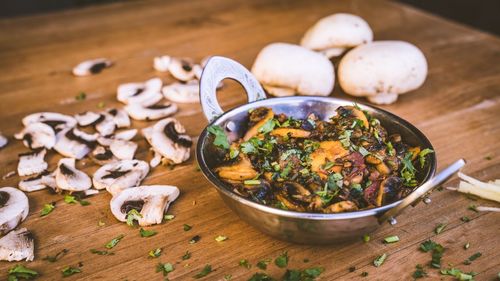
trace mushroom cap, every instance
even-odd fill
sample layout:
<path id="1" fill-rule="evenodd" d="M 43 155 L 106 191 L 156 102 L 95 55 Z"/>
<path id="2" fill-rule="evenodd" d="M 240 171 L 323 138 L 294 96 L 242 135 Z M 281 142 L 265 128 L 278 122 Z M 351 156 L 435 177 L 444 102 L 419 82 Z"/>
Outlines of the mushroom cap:
<path id="1" fill-rule="evenodd" d="M 21 228 L 16 230 L 12 231 L 0 239 L 0 260 L 13 261 L 22 261 L 20 260 L 32 261 L 34 258 L 34 240 L 33 236 L 31 232 L 25 228 Z"/>
<path id="2" fill-rule="evenodd" d="M 301 45 L 309 49 L 320 51 L 331 49 L 343 49 L 353 47 L 373 41 L 373 33 L 370 27 L 366 21 L 360 17 L 352 14 L 342 13 L 338 13 L 322 18 L 311 27 L 310 27 L 301 40 Z"/>
<path id="3" fill-rule="evenodd" d="M 98 169 L 93 176 L 93 184 L 96 189 L 105 189 L 112 194 L 116 194 L 126 189 L 139 185 L 149 172 L 149 166 L 146 162 L 138 160 L 123 160 L 107 164 Z"/>
<path id="4" fill-rule="evenodd" d="M 26 192 L 31 192 L 40 190 L 45 189 L 48 185 L 48 180 L 53 177 L 48 171 L 45 171 L 35 176 L 30 177 L 22 180 L 18 183 L 18 188 L 23 191 Z"/>
<path id="5" fill-rule="evenodd" d="M 364 96 L 368 97 L 370 101 L 378 104 L 391 103 L 397 99 L 397 95 L 411 91 L 421 86 L 425 80 L 427 73 L 427 63 L 424 55 L 417 47 L 407 42 L 401 41 L 377 41 L 370 43 L 358 46 L 346 54 L 341 60 L 338 71 L 339 75 L 338 79 L 343 90 L 347 93 L 354 96 Z"/>
<path id="6" fill-rule="evenodd" d="M 29 210 L 29 204 L 28 199 L 24 192 L 12 187 L 2 187 L 0 190 L 0 236 L 4 235 L 13 229 L 22 221 L 27 217 Z"/>
<path id="7" fill-rule="evenodd" d="M 119 109 L 113 108 L 108 110 L 107 109 L 106 113 L 112 116 L 114 122 L 117 128 L 125 128 L 130 127 L 131 123 L 130 119 L 127 113 L 123 109 Z"/>
<path id="8" fill-rule="evenodd" d="M 57 186 L 60 189 L 70 191 L 81 191 L 86 190 L 91 188 L 92 184 L 90 177 L 85 173 L 75 168 L 75 158 L 63 158 L 59 160 L 57 168 L 55 177 Z"/>
<path id="9" fill-rule="evenodd" d="M 167 210 L 171 202 L 173 202 L 179 195 L 179 190 L 176 186 L 162 185 L 152 185 L 150 186 L 140 186 L 126 189 L 114 196 L 113 197 L 110 202 L 110 207 L 113 214 L 118 220 L 124 222 L 127 218 L 128 209 L 131 209 L 138 205 L 140 206 L 140 210 L 138 210 L 142 216 L 138 221 L 139 225 L 144 226 L 162 223 L 163 215 Z"/>
<path id="10" fill-rule="evenodd" d="M 333 66 L 329 60 L 324 56 L 315 52 L 297 45 L 282 43 L 273 43 L 263 48 L 258 55 L 252 68 L 252 72 L 263 85 L 292 89 L 300 94 L 326 96 L 330 94 L 333 88 L 335 76 Z"/>
<path id="11" fill-rule="evenodd" d="M 56 136 L 54 130 L 48 125 L 44 123 L 40 122 L 35 122 L 30 124 L 29 124 L 19 133 L 15 135 L 15 139 L 23 140 L 23 144 L 27 147 L 31 149 L 35 149 L 44 147 L 48 149 L 53 148 L 56 142 Z"/>
<path id="12" fill-rule="evenodd" d="M 190 148 L 192 144 L 191 138 L 185 134 L 185 129 L 180 122 L 173 118 L 168 118 L 161 120 L 154 125 L 151 136 L 151 144 L 156 151 L 173 163 L 178 164 L 183 162 L 190 158 Z"/>

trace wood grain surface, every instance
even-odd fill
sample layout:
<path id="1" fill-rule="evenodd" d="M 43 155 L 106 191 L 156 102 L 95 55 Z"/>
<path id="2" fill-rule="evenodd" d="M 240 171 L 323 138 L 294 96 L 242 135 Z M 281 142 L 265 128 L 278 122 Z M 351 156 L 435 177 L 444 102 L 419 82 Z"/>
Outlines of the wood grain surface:
<path id="1" fill-rule="evenodd" d="M 140 81 L 159 75 L 166 83 L 173 79 L 152 70 L 152 57 L 163 54 L 192 57 L 198 60 L 207 55 L 219 54 L 233 58 L 250 67 L 259 50 L 270 42 L 298 42 L 306 29 L 321 17 L 337 12 L 352 12 L 369 21 L 377 40 L 389 39 L 406 40 L 420 47 L 429 61 L 429 76 L 423 87 L 400 98 L 396 104 L 382 107 L 413 123 L 427 135 L 435 147 L 440 168 L 462 157 L 468 160 L 465 172 L 483 180 L 500 178 L 500 42 L 499 38 L 427 14 L 394 2 L 366 1 L 201 1 L 131 1 L 35 16 L 0 20 L 0 131 L 10 137 L 10 144 L 0 151 L 0 176 L 16 169 L 17 154 L 27 150 L 11 136 L 20 130 L 22 117 L 32 112 L 51 111 L 73 114 L 88 110 L 98 110 L 97 103 L 104 102 L 108 108 L 123 106 L 116 101 L 116 88 L 120 83 Z M 496 213 L 477 213 L 466 209 L 470 204 L 495 206 L 499 204 L 482 200 L 475 201 L 450 191 L 435 191 L 431 196 L 432 202 L 407 209 L 395 226 L 385 225 L 372 234 L 370 243 L 363 243 L 360 238 L 350 243 L 326 246 L 295 245 L 273 239 L 262 234 L 243 222 L 222 203 L 215 190 L 198 170 L 194 153 L 189 161 L 172 169 L 157 166 L 143 183 L 148 184 L 170 184 L 180 187 L 181 195 L 168 212 L 176 216 L 174 220 L 149 228 L 159 232 L 156 236 L 141 239 L 138 230 L 117 221 L 109 210 L 110 195 L 105 192 L 89 198 L 90 206 L 64 204 L 63 196 L 41 191 L 29 193 L 30 214 L 22 226 L 31 230 L 36 238 L 36 261 L 23 264 L 40 272 L 40 280 L 60 280 L 62 267 L 81 265 L 82 272 L 64 280 L 163 280 L 163 275 L 154 271 L 158 262 L 174 264 L 175 270 L 169 274 L 170 280 L 189 280 L 208 263 L 215 270 L 204 280 L 220 280 L 229 273 L 236 280 L 246 280 L 259 270 L 255 265 L 259 260 L 276 257 L 286 250 L 290 257 L 289 268 L 300 269 L 317 266 L 326 268 L 319 280 L 410 280 L 417 264 L 428 265 L 432 255 L 418 251 L 420 243 L 430 238 L 446 246 L 442 266 L 454 265 L 465 271 L 476 271 L 476 280 L 494 280 L 500 270 L 500 215 Z M 71 68 L 82 60 L 108 56 L 116 65 L 93 77 L 75 78 L 70 73 Z M 199 105 L 181 105 L 176 117 L 186 126 L 189 134 L 195 138 L 207 124 Z M 229 82 L 219 96 L 225 110 L 245 102 L 242 89 Z M 121 233 L 126 237 L 112 250 L 113 256 L 101 256 L 89 253 L 89 248 L 103 249 L 104 244 Z M 139 136 L 135 138 L 140 145 L 138 159 L 151 159 L 145 140 Z M 43 257 L 55 254 L 64 249 L 70 251 L 55 263 L 44 262 Z M 56 201 L 56 209 L 47 217 L 39 217 L 42 206 Z M 452 279 L 440 275 L 438 270 L 425 266 L 429 280 Z M 17 263 L 0 262 L 0 280 L 5 280 L 9 269 Z M 265 272 L 279 279 L 285 270 L 270 264 Z M 383 253 L 389 254 L 386 261 L 379 269 L 372 265 L 373 259 Z M 92 173 L 97 167 L 87 159 L 78 164 L 85 172 Z M 386 245 L 380 241 L 388 235 L 399 235 L 401 242 Z M 0 181 L 0 186 L 17 186 L 19 178 L 15 176 Z M 157 259 L 148 258 L 148 251 L 158 247 L 163 248 L 163 254 Z M 470 265 L 462 265 L 463 261 L 477 251 L 483 255 Z M 433 231 L 438 223 L 449 224 L 441 234 L 435 235 Z M 48 159 L 52 170 L 60 156 L 50 152 Z M 364 101 L 345 96 L 337 84 L 332 96 Z M 249 270 L 238 265 L 239 259 L 248 259 L 252 266 Z M 83 102 L 74 99 L 81 90 L 88 95 Z M 196 245 L 187 243 L 196 234 L 202 238 Z M 180 258 L 187 250 L 193 254 L 191 259 L 184 261 Z M 219 235 L 228 236 L 228 241 L 217 242 L 213 239 Z M 183 232 L 183 224 L 193 225 L 191 231 Z M 133 122 L 134 127 L 145 127 L 147 122 Z M 460 220 L 463 215 L 473 219 L 466 224 Z M 462 248 L 467 241 L 471 245 L 467 251 Z M 446 185 L 457 185 L 456 177 Z M 361 277 L 361 272 L 369 272 L 366 278 Z M 106 225 L 98 226 L 100 219 Z"/>

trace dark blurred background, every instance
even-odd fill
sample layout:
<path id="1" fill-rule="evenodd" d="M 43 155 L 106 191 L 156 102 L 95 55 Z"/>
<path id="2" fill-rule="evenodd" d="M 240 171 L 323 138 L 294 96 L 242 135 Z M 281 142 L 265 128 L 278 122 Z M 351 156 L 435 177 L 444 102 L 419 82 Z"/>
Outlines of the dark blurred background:
<path id="1" fill-rule="evenodd" d="M 500 35 L 500 0 L 404 0 L 399 0 L 399 1 L 446 18 L 454 20 L 481 30 Z M 0 17 L 2 18 L 36 14 L 66 9 L 73 9 L 93 5 L 99 5 L 107 3 L 122 1 L 137 1 L 135 0 L 5 0 L 0 2 Z"/>

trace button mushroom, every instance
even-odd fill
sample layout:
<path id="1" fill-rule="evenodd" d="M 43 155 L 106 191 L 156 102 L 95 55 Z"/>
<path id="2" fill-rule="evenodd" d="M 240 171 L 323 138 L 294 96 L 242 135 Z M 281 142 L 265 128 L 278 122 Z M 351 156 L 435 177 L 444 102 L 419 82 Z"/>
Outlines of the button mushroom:
<path id="1" fill-rule="evenodd" d="M 95 124 L 101 117 L 101 114 L 89 111 L 84 112 L 79 114 L 76 114 L 74 117 L 77 122 L 79 126 L 87 126 Z"/>
<path id="2" fill-rule="evenodd" d="M 100 145 L 105 146 L 110 146 L 113 141 L 118 140 L 124 140 L 128 141 L 133 139 L 139 130 L 135 129 L 128 129 L 130 130 L 125 130 L 119 131 L 111 135 L 103 137 L 102 136 L 97 138 L 97 141 Z"/>
<path id="3" fill-rule="evenodd" d="M 130 127 L 131 123 L 130 119 L 127 113 L 122 109 L 117 109 L 113 108 L 108 110 L 105 112 L 111 116 L 112 116 L 113 121 L 115 124 L 117 128 L 125 128 Z"/>
<path id="4" fill-rule="evenodd" d="M 48 125 L 44 123 L 39 122 L 35 122 L 27 125 L 20 133 L 14 135 L 15 139 L 22 140 L 25 146 L 31 149 L 43 148 L 52 149 L 56 142 L 56 136 L 54 130 Z"/>
<path id="5" fill-rule="evenodd" d="M 79 159 L 81 159 L 85 156 L 96 146 L 98 135 L 94 134 L 91 135 L 79 130 L 75 128 L 61 130 L 57 135 L 57 141 L 54 147 L 55 150 L 64 156 Z"/>
<path id="6" fill-rule="evenodd" d="M 91 188 L 92 184 L 90 177 L 85 173 L 75 168 L 75 158 L 64 158 L 59 160 L 55 175 L 56 183 L 58 189 L 65 190 L 72 192 L 77 191 L 83 191 Z"/>
<path id="7" fill-rule="evenodd" d="M 407 42 L 399 41 L 376 41 L 371 43 L 358 46 L 346 54 L 342 59 L 339 65 L 339 82 L 343 90 L 348 94 L 355 96 L 362 96 L 367 97 L 370 102 L 377 104 L 389 104 L 395 102 L 400 95 L 419 88 L 424 82 L 427 74 L 427 62 L 422 52 L 415 46 Z"/>
<path id="8" fill-rule="evenodd" d="M 138 224 L 141 226 L 146 226 L 154 224 L 161 224 L 163 217 L 169 206 L 179 195 L 179 190 L 176 186 L 162 185 L 152 185 L 150 186 L 140 186 L 127 189 L 124 190 L 113 197 L 110 203 L 111 210 L 114 216 L 120 221 L 125 222 L 127 219 L 127 213 L 133 209 L 138 211 L 141 215 L 138 219 Z"/>
<path id="9" fill-rule="evenodd" d="M 180 122 L 173 118 L 167 118 L 158 122 L 153 126 L 150 139 L 152 147 L 165 158 L 170 162 L 174 164 L 179 164 L 190 158 L 190 148 L 192 145 L 191 137 L 184 133 L 187 132 Z"/>
<path id="10" fill-rule="evenodd" d="M 17 169 L 18 176 L 28 176 L 41 173 L 46 170 L 48 166 L 47 162 L 45 162 L 44 158 L 46 154 L 46 149 L 39 149 L 30 152 L 19 154 L 19 161 Z"/>
<path id="11" fill-rule="evenodd" d="M 191 80 L 186 83 L 173 83 L 162 88 L 162 92 L 165 98 L 171 101 L 181 103 L 194 103 L 199 102 L 199 84 L 198 80 Z"/>
<path id="12" fill-rule="evenodd" d="M 146 107 L 139 104 L 130 104 L 124 107 L 125 111 L 127 112 L 130 117 L 136 120 L 155 120 L 163 118 L 169 116 L 173 114 L 177 111 L 177 105 L 174 103 L 165 103 L 163 104 L 157 104 Z"/>
<path id="13" fill-rule="evenodd" d="M 162 98 L 161 89 L 163 84 L 160 78 L 153 78 L 143 83 L 128 83 L 120 85 L 117 89 L 117 99 L 121 102 L 128 104 L 139 104 L 143 106 L 150 106 L 159 102 Z"/>
<path id="14" fill-rule="evenodd" d="M 77 121 L 73 117 L 66 115 L 58 113 L 50 112 L 41 112 L 37 113 L 34 113 L 27 116 L 22 119 L 23 126 L 27 126 L 33 123 L 40 122 L 44 123 L 48 125 L 53 128 L 56 133 L 66 128 L 71 128 L 77 125 Z"/>
<path id="15" fill-rule="evenodd" d="M 108 59 L 104 58 L 96 58 L 98 59 L 93 59 L 84 61 L 75 66 L 72 71 L 73 75 L 78 76 L 87 76 L 100 73 L 102 70 L 111 66 L 112 66 L 112 62 Z"/>
<path id="16" fill-rule="evenodd" d="M 304 95 L 313 95 L 326 96 L 330 94 L 334 86 L 335 75 L 333 66 L 329 60 L 324 56 L 308 49 L 295 45 L 284 43 L 273 43 L 263 48 L 258 55 L 252 68 L 252 72 L 270 94 L 277 96 L 289 96 L 298 93 Z"/>
<path id="17" fill-rule="evenodd" d="M 0 260 L 11 261 L 19 261 L 24 260 L 29 261 L 33 261 L 34 257 L 34 240 L 33 236 L 31 232 L 25 228 L 20 228 L 20 229 L 12 231 L 0 239 Z"/>
<path id="18" fill-rule="evenodd" d="M 335 57 L 341 55 L 346 49 L 370 42 L 373 40 L 373 33 L 367 22 L 360 17 L 355 15 L 344 13 L 338 13 L 322 18 L 317 22 L 306 32 L 301 41 L 301 45 L 304 47 L 312 50 L 321 52 L 328 57 Z"/>
<path id="19" fill-rule="evenodd" d="M 29 210 L 29 204 L 27 196 L 21 191 L 15 188 L 11 187 L 2 187 L 0 190 L 0 236 L 4 235 L 13 229 L 21 222 L 27 217 Z"/>
<path id="20" fill-rule="evenodd" d="M 92 181 L 96 189 L 105 189 L 112 194 L 116 194 L 126 189 L 139 185 L 149 172 L 149 167 L 146 162 L 138 160 L 123 160 L 104 165 L 94 173 Z"/>

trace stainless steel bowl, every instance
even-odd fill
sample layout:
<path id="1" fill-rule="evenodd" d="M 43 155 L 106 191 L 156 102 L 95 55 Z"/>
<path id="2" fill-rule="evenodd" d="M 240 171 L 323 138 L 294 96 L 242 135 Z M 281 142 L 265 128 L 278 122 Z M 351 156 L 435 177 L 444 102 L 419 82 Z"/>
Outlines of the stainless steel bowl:
<path id="1" fill-rule="evenodd" d="M 367 233 L 374 231 L 382 222 L 395 215 L 403 208 L 412 203 L 419 198 L 439 182 L 450 176 L 459 168 L 459 164 L 437 178 L 433 178 L 436 170 L 436 156 L 432 153 L 426 165 L 416 177 L 421 184 L 412 194 L 404 199 L 381 207 L 358 211 L 332 214 L 308 213 L 283 210 L 260 204 L 239 196 L 231 191 L 231 187 L 219 179 L 213 171 L 217 164 L 210 152 L 209 146 L 214 145 L 209 142 L 207 128 L 204 129 L 199 138 L 197 148 L 197 159 L 202 172 L 215 187 L 225 203 L 246 222 L 263 232 L 276 238 L 298 243 L 315 244 L 321 244 L 356 239 Z M 284 113 L 295 118 L 305 118 L 308 114 L 314 112 L 320 119 L 326 119 L 334 115 L 337 107 L 347 105 L 353 105 L 353 101 L 327 97 L 302 96 L 267 99 L 261 86 L 248 70 L 238 63 L 229 59 L 221 57 L 212 57 L 208 62 L 202 74 L 200 86 L 200 92 L 201 104 L 205 115 L 210 123 L 207 127 L 212 125 L 219 125 L 224 128 L 230 141 L 238 140 L 244 133 L 248 119 L 248 110 L 260 107 L 269 107 L 276 113 Z M 366 105 L 358 104 L 362 108 L 380 120 L 382 125 L 391 133 L 399 133 L 405 142 L 413 146 L 432 149 L 431 143 L 417 128 L 401 118 L 384 110 Z M 238 81 L 244 88 L 247 93 L 249 103 L 232 109 L 224 113 L 216 99 L 216 85 L 226 77 Z"/>

